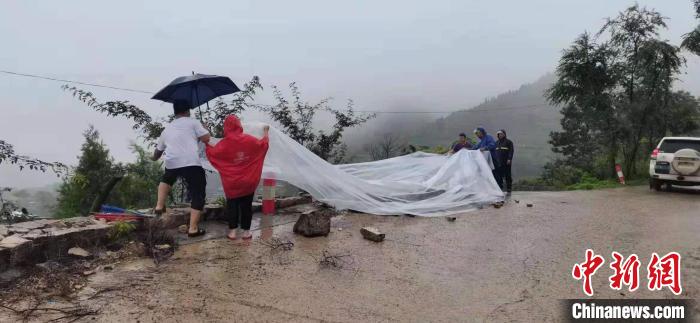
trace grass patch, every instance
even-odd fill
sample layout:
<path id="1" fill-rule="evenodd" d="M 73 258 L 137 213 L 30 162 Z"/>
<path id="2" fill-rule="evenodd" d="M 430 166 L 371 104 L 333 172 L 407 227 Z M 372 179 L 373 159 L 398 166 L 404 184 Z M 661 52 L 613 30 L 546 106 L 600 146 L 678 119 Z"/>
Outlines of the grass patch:
<path id="1" fill-rule="evenodd" d="M 594 177 L 588 176 L 583 176 L 580 182 L 565 187 L 566 190 L 592 190 L 596 189 L 617 188 L 627 186 L 634 186 L 643 185 L 647 183 L 647 179 L 641 179 L 627 180 L 626 185 L 622 185 L 615 179 L 608 179 L 602 180 Z"/>

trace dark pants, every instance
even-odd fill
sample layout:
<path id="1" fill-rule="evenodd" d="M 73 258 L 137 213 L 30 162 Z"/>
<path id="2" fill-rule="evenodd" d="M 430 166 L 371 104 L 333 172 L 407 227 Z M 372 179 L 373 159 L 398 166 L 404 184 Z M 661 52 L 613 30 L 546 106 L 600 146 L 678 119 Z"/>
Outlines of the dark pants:
<path id="1" fill-rule="evenodd" d="M 227 199 L 226 204 L 226 211 L 230 229 L 234 229 L 238 228 L 239 220 L 240 218 L 240 224 L 243 230 L 250 230 L 252 218 L 252 205 L 254 194 L 252 194 L 245 196 L 231 199 Z"/>
<path id="2" fill-rule="evenodd" d="M 206 175 L 204 169 L 200 166 L 189 166 L 181 168 L 166 169 L 160 181 L 173 187 L 178 177 L 183 178 L 187 186 L 188 195 L 191 199 L 191 209 L 202 211 L 204 209 L 206 193 Z"/>
<path id="3" fill-rule="evenodd" d="M 506 189 L 509 193 L 512 189 L 512 180 L 511 165 L 501 165 L 496 168 L 496 180 L 500 188 L 503 190 L 504 186 L 504 177 L 505 179 Z"/>

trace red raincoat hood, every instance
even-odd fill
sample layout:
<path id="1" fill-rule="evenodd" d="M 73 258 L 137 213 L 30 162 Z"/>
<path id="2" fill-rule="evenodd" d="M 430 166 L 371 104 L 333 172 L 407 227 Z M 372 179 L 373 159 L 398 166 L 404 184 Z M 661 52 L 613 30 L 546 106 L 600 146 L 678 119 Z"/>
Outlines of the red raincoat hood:
<path id="1" fill-rule="evenodd" d="M 233 115 L 230 115 L 225 119 L 224 124 L 224 137 L 228 137 L 230 135 L 237 135 L 242 133 L 243 129 L 240 121 L 237 117 Z"/>

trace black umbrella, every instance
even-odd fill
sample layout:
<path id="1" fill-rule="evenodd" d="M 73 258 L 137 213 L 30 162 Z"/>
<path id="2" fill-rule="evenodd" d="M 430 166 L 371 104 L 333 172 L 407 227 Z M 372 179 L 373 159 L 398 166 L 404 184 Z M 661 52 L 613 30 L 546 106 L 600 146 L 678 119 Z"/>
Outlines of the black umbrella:
<path id="1" fill-rule="evenodd" d="M 182 100 L 188 102 L 191 108 L 195 108 L 208 101 L 220 96 L 234 93 L 240 91 L 230 78 L 222 76 L 198 74 L 194 74 L 189 76 L 178 77 L 165 87 L 156 93 L 152 98 L 158 100 L 171 103 Z"/>

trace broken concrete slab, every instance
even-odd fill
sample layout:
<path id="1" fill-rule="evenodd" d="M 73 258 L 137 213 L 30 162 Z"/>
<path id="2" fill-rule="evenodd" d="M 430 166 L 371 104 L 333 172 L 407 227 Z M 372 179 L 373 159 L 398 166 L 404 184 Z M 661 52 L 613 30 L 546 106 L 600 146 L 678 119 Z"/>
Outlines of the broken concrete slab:
<path id="1" fill-rule="evenodd" d="M 44 219 L 40 220 L 30 221 L 16 223 L 9 226 L 10 231 L 19 232 L 15 230 L 20 230 L 28 232 L 32 230 L 39 229 L 47 226 L 54 222 L 56 222 L 59 220 L 51 220 Z"/>
<path id="2" fill-rule="evenodd" d="M 105 243 L 111 226 L 88 217 L 79 217 L 63 220 L 55 219 L 46 219 L 19 223 L 8 226 L 8 231 L 14 231 L 14 234 L 5 238 L 0 241 L 0 270 L 16 265 L 31 265 L 64 256 L 69 248 L 77 245 L 84 246 L 99 245 Z M 11 236 L 10 240 L 4 241 Z"/>
<path id="3" fill-rule="evenodd" d="M 330 233 L 331 221 L 334 211 L 327 209 L 320 210 L 316 210 L 304 213 L 302 213 L 293 228 L 293 232 L 308 237 L 326 236 Z"/>
<path id="4" fill-rule="evenodd" d="M 68 250 L 68 255 L 84 258 L 88 258 L 88 257 L 92 256 L 91 253 L 84 249 L 77 247 L 73 247 Z"/>
<path id="5" fill-rule="evenodd" d="M 4 238 L 0 243 L 0 248 L 13 249 L 30 242 L 30 240 L 22 238 L 20 235 L 16 234 Z"/>
<path id="6" fill-rule="evenodd" d="M 382 242 L 385 238 L 385 234 L 380 232 L 377 228 L 371 227 L 364 227 L 362 228 L 361 229 L 361 233 L 365 239 L 376 242 Z"/>

